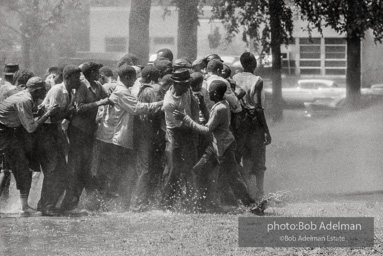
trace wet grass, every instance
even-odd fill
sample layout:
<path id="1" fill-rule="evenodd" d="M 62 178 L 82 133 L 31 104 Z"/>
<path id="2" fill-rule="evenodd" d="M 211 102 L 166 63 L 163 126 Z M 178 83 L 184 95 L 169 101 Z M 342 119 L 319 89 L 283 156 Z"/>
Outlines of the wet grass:
<path id="1" fill-rule="evenodd" d="M 293 203 L 280 207 L 272 207 L 266 210 L 266 216 L 305 217 L 375 217 L 375 246 L 371 248 L 244 248 L 238 247 L 238 217 L 245 216 L 254 216 L 249 213 L 237 214 L 181 214 L 159 211 L 152 211 L 144 213 L 99 213 L 84 217 L 71 218 L 65 217 L 9 218 L 1 218 L 0 248 L 3 255 L 382 255 L 383 225 L 382 221 L 383 203 L 374 201 L 360 202 L 348 201 L 334 202 L 312 201 L 314 202 Z"/>

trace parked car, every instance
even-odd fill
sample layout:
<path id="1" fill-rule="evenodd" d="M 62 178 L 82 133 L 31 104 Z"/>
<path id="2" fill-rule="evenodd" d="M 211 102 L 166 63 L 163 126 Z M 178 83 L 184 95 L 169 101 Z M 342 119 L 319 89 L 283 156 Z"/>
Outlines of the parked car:
<path id="1" fill-rule="evenodd" d="M 298 81 L 297 87 L 286 88 L 282 88 L 282 95 L 284 102 L 287 106 L 298 106 L 303 107 L 305 102 L 313 102 L 320 99 L 333 99 L 342 96 L 346 96 L 346 88 L 338 86 L 338 84 L 331 80 L 319 79 L 304 79 Z M 265 92 L 268 99 L 272 93 L 272 88 L 266 88 Z"/>
<path id="2" fill-rule="evenodd" d="M 243 72 L 243 70 L 242 66 L 240 62 L 240 57 L 238 56 L 221 56 L 221 59 L 225 62 L 223 63 L 229 66 L 231 70 L 231 74 L 232 76 L 236 74 L 236 73 Z"/>
<path id="3" fill-rule="evenodd" d="M 305 117 L 326 117 L 340 113 L 345 109 L 346 105 L 346 95 L 342 95 L 334 98 L 325 98 L 316 100 L 313 102 L 304 102 L 305 110 Z M 368 107 L 378 102 L 382 102 L 383 98 L 383 94 L 381 95 L 375 93 L 372 89 L 368 88 L 361 88 L 361 103 L 362 107 Z"/>
<path id="4" fill-rule="evenodd" d="M 372 90 L 374 94 L 379 95 L 383 95 L 383 84 L 375 84 L 371 86 L 371 90 Z"/>

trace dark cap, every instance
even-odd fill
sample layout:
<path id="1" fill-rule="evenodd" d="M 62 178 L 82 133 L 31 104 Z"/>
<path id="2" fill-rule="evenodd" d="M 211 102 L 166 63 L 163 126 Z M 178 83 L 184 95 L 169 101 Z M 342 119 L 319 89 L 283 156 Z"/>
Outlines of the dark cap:
<path id="1" fill-rule="evenodd" d="M 212 60 L 214 59 L 218 60 L 222 62 L 224 62 L 220 57 L 218 54 L 210 54 L 208 55 L 207 55 L 205 59 L 206 59 L 206 63 L 208 63 Z"/>
<path id="2" fill-rule="evenodd" d="M 42 78 L 36 76 L 29 79 L 26 84 L 26 88 L 28 88 L 30 90 L 44 89 L 45 87 L 45 83 L 42 79 Z"/>
<path id="3" fill-rule="evenodd" d="M 171 79 L 172 79 L 174 83 L 188 83 L 190 80 L 190 73 L 188 69 L 186 69 L 182 68 L 184 69 L 179 69 L 173 72 L 172 75 Z"/>
<path id="4" fill-rule="evenodd" d="M 10 64 L 6 64 L 4 70 L 4 75 L 12 75 L 17 71 L 19 70 L 19 66 L 18 64 L 14 64 L 8 63 Z"/>
<path id="5" fill-rule="evenodd" d="M 183 68 L 191 68 L 191 62 L 190 64 L 187 60 L 183 59 L 177 59 L 173 61 L 173 70 L 175 70 Z"/>
<path id="6" fill-rule="evenodd" d="M 202 66 L 206 67 L 206 62 L 205 64 L 204 59 L 195 59 L 197 60 L 193 61 L 192 65 L 193 69 L 195 66 Z"/>

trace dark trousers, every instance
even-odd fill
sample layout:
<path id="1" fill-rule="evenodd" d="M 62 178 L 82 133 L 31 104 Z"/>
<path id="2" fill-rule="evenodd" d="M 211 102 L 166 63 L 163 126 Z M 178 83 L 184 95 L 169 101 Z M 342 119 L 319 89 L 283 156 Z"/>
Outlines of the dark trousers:
<path id="1" fill-rule="evenodd" d="M 120 196 L 124 198 L 126 207 L 129 207 L 130 205 L 132 195 L 135 185 L 137 177 L 135 172 L 136 158 L 132 150 L 116 145 L 110 143 L 106 143 L 95 139 L 93 149 L 93 154 L 91 171 L 92 175 L 96 177 L 97 181 L 97 188 L 104 197 L 109 198 Z"/>
<path id="2" fill-rule="evenodd" d="M 91 174 L 91 167 L 93 147 L 94 138 L 92 134 L 88 134 L 77 128 L 71 125 L 70 125 L 68 129 L 68 135 L 70 143 L 69 145 L 68 160 L 68 168 L 69 180 L 67 184 L 65 197 L 62 206 L 63 209 L 67 209 L 69 210 L 77 207 L 78 205 L 81 194 L 84 188 L 88 190 L 92 190 L 96 189 L 96 183 L 94 179 Z"/>
<path id="3" fill-rule="evenodd" d="M 166 151 L 167 162 L 164 173 L 164 184 L 161 204 L 164 206 L 173 206 L 176 200 L 181 194 L 181 190 L 182 186 L 186 186 L 186 196 L 188 200 L 193 198 L 194 189 L 193 188 L 193 174 L 191 171 L 194 165 L 197 161 L 197 137 L 190 129 L 176 128 L 174 129 L 167 129 L 167 138 Z"/>
<path id="4" fill-rule="evenodd" d="M 135 205 L 138 207 L 142 205 L 149 205 L 149 190 L 151 174 L 151 169 L 152 165 L 151 161 L 151 157 L 153 149 L 152 140 L 152 136 L 149 134 L 139 134 L 137 137 L 138 142 L 137 147 L 137 172 L 138 178 L 136 186 L 135 197 Z"/>
<path id="5" fill-rule="evenodd" d="M 4 158 L 3 167 L 9 167 L 14 175 L 17 189 L 20 190 L 20 194 L 28 194 L 31 187 L 32 176 L 32 172 L 29 171 L 29 162 L 27 158 L 24 146 L 24 139 L 26 135 L 24 132 L 24 128 L 21 127 L 13 129 L 2 126 L 0 128 L 0 136 L 1 144 L 6 148 L 3 148 Z M 9 171 L 7 175 L 4 172 L 3 183 L 4 187 L 0 189 L 1 190 L 5 190 L 10 177 L 9 178 Z"/>
<path id="6" fill-rule="evenodd" d="M 216 204 L 217 202 L 218 194 L 224 192 L 219 190 L 218 180 L 220 175 L 224 176 L 226 182 L 230 187 L 236 197 L 240 199 L 245 206 L 251 205 L 254 201 L 249 195 L 245 184 L 240 175 L 238 165 L 235 158 L 235 141 L 226 150 L 219 163 L 215 155 L 211 146 L 209 146 L 197 164 L 193 168 L 193 172 L 195 175 L 194 183 L 197 188 L 198 193 L 199 205 L 203 208 L 209 207 L 210 204 Z M 218 165 L 218 172 L 214 171 Z M 223 187 L 220 189 L 230 189 L 227 187 Z"/>
<path id="7" fill-rule="evenodd" d="M 46 124 L 41 127 L 38 134 L 38 138 L 37 149 L 39 152 L 41 166 L 44 176 L 40 200 L 38 204 L 38 209 L 43 211 L 48 210 L 53 210 L 66 189 L 68 181 L 67 165 L 65 155 L 65 148 L 66 142 L 62 129 L 56 124 Z"/>
<path id="8" fill-rule="evenodd" d="M 263 129 L 255 127 L 249 122 L 245 121 L 234 133 L 237 143 L 236 158 L 238 163 L 242 163 L 242 168 L 240 169 L 242 176 L 250 189 L 252 189 L 251 179 L 251 175 L 254 175 L 256 178 L 256 188 L 255 200 L 261 200 L 264 194 L 264 190 L 263 186 L 264 182 L 264 174 L 266 170 L 266 146 L 264 143 L 264 133 Z"/>
<path id="9" fill-rule="evenodd" d="M 151 168 L 150 181 L 150 187 L 149 185 L 150 192 L 154 197 L 154 194 L 161 191 L 162 187 L 162 179 L 164 170 L 166 163 L 166 157 L 165 153 L 166 145 L 166 134 L 163 130 L 159 129 L 156 133 L 153 140 L 153 154 L 151 158 L 151 162 L 152 164 Z"/>
<path id="10" fill-rule="evenodd" d="M 0 198 L 2 195 L 4 200 L 8 200 L 9 195 L 9 191 L 11 175 L 9 164 L 6 158 L 7 158 L 5 153 L 4 151 L 0 151 L 1 160 L 0 181 Z"/>

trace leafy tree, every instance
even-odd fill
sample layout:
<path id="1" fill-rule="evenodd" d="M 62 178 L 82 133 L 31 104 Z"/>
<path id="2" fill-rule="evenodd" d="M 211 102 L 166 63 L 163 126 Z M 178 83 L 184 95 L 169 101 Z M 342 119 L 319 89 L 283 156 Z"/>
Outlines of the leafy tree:
<path id="1" fill-rule="evenodd" d="M 151 0 L 132 0 L 131 4 L 129 20 L 129 52 L 134 53 L 139 59 L 142 65 L 146 64 L 148 60 L 150 44 L 149 31 L 150 14 L 151 4 Z"/>
<path id="2" fill-rule="evenodd" d="M 323 26 L 330 27 L 339 33 L 346 35 L 347 45 L 347 62 L 346 81 L 348 102 L 352 103 L 356 106 L 360 98 L 361 78 L 361 39 L 364 38 L 366 31 L 372 30 L 375 40 L 381 42 L 383 37 L 383 1 L 373 0 L 336 0 L 309 1 L 303 0 L 295 0 L 296 4 L 300 7 L 303 18 L 306 18 L 310 22 L 309 26 L 314 26 L 321 32 Z"/>
<path id="3" fill-rule="evenodd" d="M 76 7 L 80 4 L 80 0 L 2 0 L 0 3 L 0 26 L 6 28 L 15 34 L 20 38 L 23 63 L 23 67 L 27 69 L 31 67 L 31 48 L 39 43 L 38 41 L 47 31 L 55 29 L 58 25 L 63 23 L 65 19 L 64 14 L 64 9 Z"/>
<path id="4" fill-rule="evenodd" d="M 244 28 L 242 37 L 247 43 L 252 39 L 257 42 L 264 48 L 260 51 L 268 53 L 270 48 L 272 53 L 272 83 L 273 91 L 271 112 L 274 120 L 279 122 L 283 117 L 282 99 L 281 62 L 281 44 L 287 44 L 292 37 L 293 25 L 293 13 L 291 4 L 283 0 L 215 0 L 213 7 L 214 18 L 222 19 L 228 33 L 228 39 L 239 33 L 239 29 Z"/>

